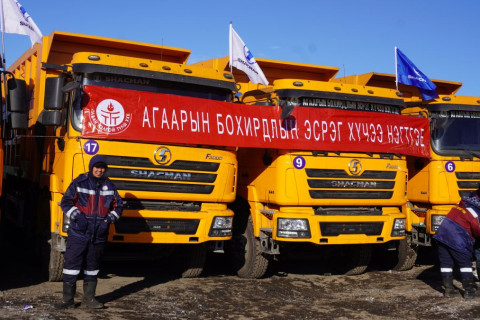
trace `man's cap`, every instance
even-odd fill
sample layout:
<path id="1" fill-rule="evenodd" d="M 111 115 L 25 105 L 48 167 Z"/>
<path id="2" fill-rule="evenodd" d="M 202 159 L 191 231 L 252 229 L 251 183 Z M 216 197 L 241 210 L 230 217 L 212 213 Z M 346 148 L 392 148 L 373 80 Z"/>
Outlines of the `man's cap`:
<path id="1" fill-rule="evenodd" d="M 108 165 L 106 159 L 101 155 L 95 155 L 95 156 L 91 158 L 89 165 L 89 171 L 92 171 L 93 167 L 101 167 L 108 168 Z"/>
<path id="2" fill-rule="evenodd" d="M 93 164 L 93 167 L 106 168 L 107 168 L 107 164 L 104 162 L 97 162 Z"/>

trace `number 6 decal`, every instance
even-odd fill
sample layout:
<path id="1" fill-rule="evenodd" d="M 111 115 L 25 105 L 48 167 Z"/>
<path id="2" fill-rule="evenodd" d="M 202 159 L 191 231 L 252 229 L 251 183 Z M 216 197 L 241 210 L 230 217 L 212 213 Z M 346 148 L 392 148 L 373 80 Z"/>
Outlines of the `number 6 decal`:
<path id="1" fill-rule="evenodd" d="M 445 168 L 447 172 L 451 172 L 455 171 L 455 166 L 454 162 L 450 161 L 449 161 L 445 164 Z"/>

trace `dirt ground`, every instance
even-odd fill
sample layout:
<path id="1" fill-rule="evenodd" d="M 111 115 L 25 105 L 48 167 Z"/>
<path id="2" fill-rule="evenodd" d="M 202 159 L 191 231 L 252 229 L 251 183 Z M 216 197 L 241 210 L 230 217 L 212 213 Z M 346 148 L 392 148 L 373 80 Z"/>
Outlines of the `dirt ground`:
<path id="1" fill-rule="evenodd" d="M 438 268 L 431 256 L 420 257 L 412 270 L 404 272 L 396 272 L 378 267 L 378 255 L 365 274 L 355 276 L 333 275 L 319 272 L 318 263 L 315 259 L 297 259 L 273 262 L 266 278 L 252 280 L 239 278 L 232 274 L 223 254 L 210 254 L 203 277 L 183 280 L 174 274 L 166 261 L 141 261 L 115 260 L 104 261 L 97 291 L 97 298 L 107 306 L 101 310 L 89 310 L 78 308 L 62 311 L 55 310 L 51 305 L 61 299 L 61 284 L 46 281 L 37 262 L 28 254 L 4 242 L 0 246 L 0 319 L 160 319 L 407 319 L 480 319 L 480 298 L 464 300 L 461 295 L 450 299 L 443 298 Z M 82 295 L 81 282 L 79 280 L 76 301 L 80 302 Z"/>

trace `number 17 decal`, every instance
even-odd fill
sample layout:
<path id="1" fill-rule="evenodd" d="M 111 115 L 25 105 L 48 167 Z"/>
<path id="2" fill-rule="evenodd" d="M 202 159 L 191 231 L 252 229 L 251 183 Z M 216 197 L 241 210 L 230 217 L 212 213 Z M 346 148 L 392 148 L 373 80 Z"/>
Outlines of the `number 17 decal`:
<path id="1" fill-rule="evenodd" d="M 99 145 L 96 141 L 92 140 L 88 140 L 84 145 L 84 148 L 83 148 L 85 152 L 86 153 L 90 155 L 94 155 L 94 154 L 98 153 L 99 149 Z"/>

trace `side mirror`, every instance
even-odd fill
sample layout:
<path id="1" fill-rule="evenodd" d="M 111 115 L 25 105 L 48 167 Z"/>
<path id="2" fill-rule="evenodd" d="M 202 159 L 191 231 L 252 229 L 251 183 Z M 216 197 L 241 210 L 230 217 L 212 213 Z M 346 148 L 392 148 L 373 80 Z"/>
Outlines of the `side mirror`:
<path id="1" fill-rule="evenodd" d="M 280 105 L 282 109 L 282 111 L 280 117 L 282 120 L 287 118 L 290 116 L 294 109 L 294 105 L 284 100 L 280 100 L 279 106 Z"/>
<path id="2" fill-rule="evenodd" d="M 45 90 L 44 110 L 61 110 L 63 103 L 63 92 L 64 78 L 60 77 L 51 77 L 46 79 Z"/>
<path id="3" fill-rule="evenodd" d="M 26 91 L 26 84 L 25 80 L 18 79 L 14 78 L 10 78 L 7 80 L 8 94 L 8 111 L 24 113 L 28 112 L 28 107 Z"/>
<path id="4" fill-rule="evenodd" d="M 66 84 L 65 85 L 62 89 L 63 92 L 66 93 L 67 93 L 71 91 L 75 90 L 80 87 L 80 83 L 75 81 L 71 81 Z"/>
<path id="5" fill-rule="evenodd" d="M 60 126 L 62 123 L 61 111 L 55 110 L 42 110 L 37 119 L 37 121 L 41 124 L 45 126 Z"/>
<path id="6" fill-rule="evenodd" d="M 26 113 L 12 112 L 9 114 L 10 120 L 10 124 L 12 129 L 27 129 L 28 127 L 28 114 Z"/>

